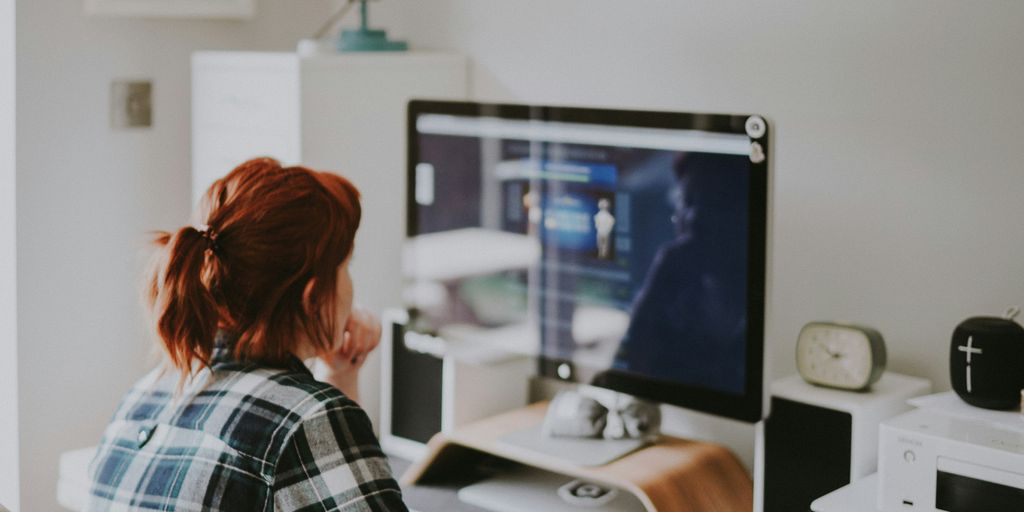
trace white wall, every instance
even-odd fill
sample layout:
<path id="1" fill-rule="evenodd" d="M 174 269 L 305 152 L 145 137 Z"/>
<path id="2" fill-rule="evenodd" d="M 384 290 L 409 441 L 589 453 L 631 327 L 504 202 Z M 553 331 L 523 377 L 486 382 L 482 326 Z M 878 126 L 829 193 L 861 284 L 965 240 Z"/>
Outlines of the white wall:
<path id="1" fill-rule="evenodd" d="M 948 341 L 956 323 L 973 314 L 1000 314 L 1007 306 L 1024 302 L 1024 172 L 1018 143 L 1024 130 L 1024 66 L 1020 65 L 1024 3 L 1012 1 L 961 2 L 957 0 L 859 1 L 785 0 L 764 5 L 732 0 L 698 0 L 624 3 L 620 0 L 395 0 L 381 3 L 376 22 L 419 46 L 457 50 L 472 57 L 471 92 L 479 100 L 764 114 L 773 122 L 775 142 L 775 234 L 767 340 L 776 375 L 793 373 L 793 341 L 804 322 L 820 319 L 845 319 L 878 327 L 888 341 L 891 370 L 931 378 L 940 389 L 948 389 Z"/>
<path id="2" fill-rule="evenodd" d="M 15 44 L 15 23 L 14 0 L 0 0 L 0 503 L 9 508 L 18 508 L 18 477 L 17 368 L 16 283 L 15 244 L 16 240 L 15 201 Z"/>
<path id="3" fill-rule="evenodd" d="M 68 449 L 95 444 L 122 393 L 145 369 L 152 346 L 146 336 L 137 294 L 140 254 L 150 229 L 175 229 L 187 223 L 190 205 L 189 110 L 189 54 L 198 49 L 288 50 L 318 27 L 333 5 L 329 0 L 259 0 L 256 19 L 244 22 L 220 21 L 101 19 L 82 16 L 82 0 L 17 0 L 18 151 L 17 156 L 18 298 L 21 455 L 21 509 L 34 511 L 57 510 L 55 495 L 58 453 Z M 111 79 L 138 78 L 154 80 L 154 125 L 151 129 L 116 131 L 109 129 L 108 98 Z"/>

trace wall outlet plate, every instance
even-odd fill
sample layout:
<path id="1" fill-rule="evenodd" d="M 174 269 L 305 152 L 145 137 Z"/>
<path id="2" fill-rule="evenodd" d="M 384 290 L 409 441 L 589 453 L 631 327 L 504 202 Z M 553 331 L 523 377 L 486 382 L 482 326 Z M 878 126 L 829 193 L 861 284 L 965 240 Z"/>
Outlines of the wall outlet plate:
<path id="1" fill-rule="evenodd" d="M 110 112 L 110 119 L 111 127 L 117 129 L 151 127 L 153 122 L 152 103 L 152 92 L 153 88 L 152 81 L 144 80 L 116 80 L 111 83 Z"/>

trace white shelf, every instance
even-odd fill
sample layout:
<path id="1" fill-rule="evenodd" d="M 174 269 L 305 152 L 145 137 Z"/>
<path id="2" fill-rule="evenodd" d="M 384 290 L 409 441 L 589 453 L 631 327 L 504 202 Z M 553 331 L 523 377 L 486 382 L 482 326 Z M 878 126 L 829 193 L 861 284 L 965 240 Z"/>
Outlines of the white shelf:
<path id="1" fill-rule="evenodd" d="M 811 503 L 811 512 L 877 512 L 877 497 L 878 481 L 877 472 L 826 495 Z"/>
<path id="2" fill-rule="evenodd" d="M 820 404 L 838 410 L 856 413 L 874 408 L 878 400 L 893 396 L 908 397 L 899 399 L 901 403 L 908 398 L 930 392 L 931 386 L 927 379 L 918 378 L 887 371 L 867 392 L 855 392 L 818 386 L 808 383 L 798 375 L 793 375 L 780 379 L 773 383 L 771 390 L 772 396 L 807 403 Z"/>
<path id="3" fill-rule="evenodd" d="M 1020 431 L 1024 431 L 1024 416 L 1018 411 L 1004 411 L 992 410 L 976 407 L 966 403 L 953 391 L 914 398 L 908 401 L 909 404 L 920 409 L 925 409 L 949 417 L 977 421 L 981 421 L 994 426 Z"/>

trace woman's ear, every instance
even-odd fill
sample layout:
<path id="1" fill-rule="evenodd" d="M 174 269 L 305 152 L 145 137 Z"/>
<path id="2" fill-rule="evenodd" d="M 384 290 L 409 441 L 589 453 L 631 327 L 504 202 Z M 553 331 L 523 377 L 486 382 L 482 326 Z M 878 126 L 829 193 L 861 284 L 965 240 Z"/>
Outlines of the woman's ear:
<path id="1" fill-rule="evenodd" d="M 313 303 L 313 293 L 315 289 L 317 281 L 316 277 L 312 277 L 305 285 L 302 296 L 302 304 L 304 311 L 308 314 L 313 315 L 319 313 L 316 309 L 317 305 Z"/>

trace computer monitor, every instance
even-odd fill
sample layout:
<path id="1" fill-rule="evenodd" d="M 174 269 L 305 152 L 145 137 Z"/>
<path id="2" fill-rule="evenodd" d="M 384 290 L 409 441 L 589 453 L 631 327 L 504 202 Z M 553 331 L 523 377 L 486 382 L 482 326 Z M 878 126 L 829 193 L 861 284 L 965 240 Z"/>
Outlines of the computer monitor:
<path id="1" fill-rule="evenodd" d="M 427 101 L 412 101 L 408 111 L 408 237 L 404 251 L 405 303 L 415 311 L 419 328 L 433 332 L 469 355 L 493 351 L 538 356 L 541 375 L 596 385 L 643 398 L 750 422 L 760 421 L 763 414 L 763 377 L 769 132 L 763 117 L 756 116 Z"/>

